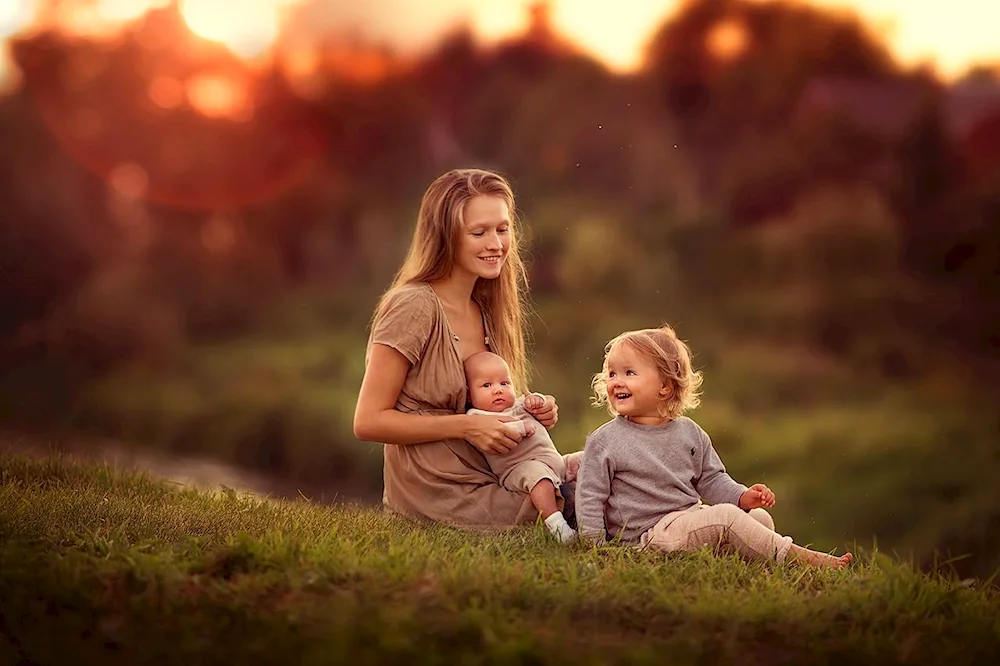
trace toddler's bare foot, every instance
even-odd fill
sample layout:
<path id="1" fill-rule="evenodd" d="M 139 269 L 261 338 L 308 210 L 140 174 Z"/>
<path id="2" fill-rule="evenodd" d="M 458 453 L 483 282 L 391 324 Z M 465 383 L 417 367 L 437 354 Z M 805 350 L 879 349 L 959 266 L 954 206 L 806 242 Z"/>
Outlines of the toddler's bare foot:
<path id="1" fill-rule="evenodd" d="M 815 567 L 825 568 L 842 569 L 849 565 L 853 559 L 853 555 L 849 552 L 842 556 L 836 556 L 800 547 L 796 545 L 792 545 L 789 554 L 790 558 Z"/>

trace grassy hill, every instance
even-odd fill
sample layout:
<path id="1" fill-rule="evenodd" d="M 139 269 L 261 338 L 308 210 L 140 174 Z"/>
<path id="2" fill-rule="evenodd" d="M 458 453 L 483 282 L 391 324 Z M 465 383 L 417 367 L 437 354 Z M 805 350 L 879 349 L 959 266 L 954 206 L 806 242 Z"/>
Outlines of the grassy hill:
<path id="1" fill-rule="evenodd" d="M 535 527 L 488 535 L 410 523 L 368 508 L 273 501 L 230 491 L 202 492 L 147 477 L 60 458 L 32 459 L 0 455 L 0 663 L 266 663 L 528 663 L 535 664 L 648 663 L 697 664 L 851 663 L 960 664 L 989 663 L 1000 654 L 1000 596 L 992 581 L 958 580 L 943 570 L 927 576 L 877 553 L 866 553 L 848 571 L 820 571 L 788 565 L 769 566 L 703 553 L 667 556 L 620 547 L 557 546 Z"/>

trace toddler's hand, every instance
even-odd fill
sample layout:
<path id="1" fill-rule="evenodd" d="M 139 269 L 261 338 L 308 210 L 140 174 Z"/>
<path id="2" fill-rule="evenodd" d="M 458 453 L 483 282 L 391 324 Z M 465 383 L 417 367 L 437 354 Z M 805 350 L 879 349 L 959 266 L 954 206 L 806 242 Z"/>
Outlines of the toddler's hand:
<path id="1" fill-rule="evenodd" d="M 566 470 L 565 482 L 571 482 L 576 480 L 578 475 L 583 455 L 582 451 L 564 455 L 563 457 Z"/>
<path id="2" fill-rule="evenodd" d="M 545 398 L 537 393 L 528 393 L 524 399 L 524 407 L 529 413 L 542 407 L 545 402 Z"/>
<path id="3" fill-rule="evenodd" d="M 743 493 L 739 499 L 739 507 L 746 510 L 765 507 L 769 508 L 774 506 L 775 502 L 775 495 L 765 484 L 754 484 Z"/>

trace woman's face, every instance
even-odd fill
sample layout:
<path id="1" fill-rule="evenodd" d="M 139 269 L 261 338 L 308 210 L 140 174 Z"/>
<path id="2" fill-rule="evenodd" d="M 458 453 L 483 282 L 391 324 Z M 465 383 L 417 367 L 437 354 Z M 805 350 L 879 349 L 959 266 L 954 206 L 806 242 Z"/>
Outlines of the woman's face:
<path id="1" fill-rule="evenodd" d="M 510 213 L 507 203 L 500 197 L 480 195 L 471 199 L 466 205 L 464 212 L 464 225 L 456 251 L 454 271 L 458 271 L 477 278 L 492 279 L 499 277 L 511 243 L 511 226 Z"/>

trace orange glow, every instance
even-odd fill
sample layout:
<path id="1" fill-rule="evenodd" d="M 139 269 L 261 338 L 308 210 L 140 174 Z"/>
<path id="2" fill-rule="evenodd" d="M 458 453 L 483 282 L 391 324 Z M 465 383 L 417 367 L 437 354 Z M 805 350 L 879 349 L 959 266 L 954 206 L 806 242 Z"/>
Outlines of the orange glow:
<path id="1" fill-rule="evenodd" d="M 174 78 L 165 76 L 159 76 L 149 85 L 148 94 L 152 102 L 161 109 L 170 110 L 178 108 L 185 101 L 185 89 L 182 83 L 178 80 Z"/>
<path id="2" fill-rule="evenodd" d="M 10 55 L 7 41 L 10 37 L 19 33 L 29 25 L 33 14 L 29 5 L 30 0 L 18 0 L 0 4 L 0 93 L 16 86 L 18 81 L 17 73 L 10 60 Z"/>
<path id="3" fill-rule="evenodd" d="M 320 63 L 318 52 L 311 49 L 300 49 L 287 54 L 283 60 L 282 68 L 287 81 L 296 94 L 305 99 L 316 99 L 322 94 L 325 88 L 324 75 L 319 71 Z"/>
<path id="4" fill-rule="evenodd" d="M 182 16 L 191 31 L 202 38 L 222 44 L 238 55 L 248 58 L 258 57 L 270 49 L 278 38 L 287 9 L 294 4 L 293 0 L 242 0 L 238 3 L 221 0 L 181 0 L 180 5 Z"/>
<path id="5" fill-rule="evenodd" d="M 464 22 L 484 41 L 493 43 L 525 30 L 529 0 L 429 0 L 420 3 L 384 0 L 351 3 L 328 0 L 0 0 L 0 43 L 35 30 L 53 28 L 70 35 L 102 39 L 120 36 L 123 25 L 133 22 L 151 9 L 176 3 L 192 33 L 226 46 L 239 56 L 251 59 L 278 49 L 278 43 L 294 49 L 306 45 L 315 46 L 348 34 L 390 46 L 405 56 L 429 47 L 437 36 Z M 906 65 L 929 63 L 942 75 L 954 79 L 975 63 L 1000 63 L 1000 47 L 994 27 L 1000 23 L 1000 2 L 981 0 L 810 0 L 810 4 L 848 9 L 857 12 L 885 39 L 898 59 Z M 634 71 L 641 64 L 644 48 L 661 25 L 680 5 L 682 0 L 616 0 L 611 6 L 591 0 L 551 0 L 552 26 L 557 33 L 618 72 Z M 0 83 L 14 75 L 5 48 L 0 48 Z M 315 88 L 310 76 L 298 70 L 294 76 Z"/>
<path id="6" fill-rule="evenodd" d="M 193 77 L 187 84 L 187 100 L 193 108 L 206 117 L 242 121 L 249 121 L 254 115 L 254 105 L 248 93 L 246 84 L 229 76 L 217 74 L 204 74 Z"/>
<path id="7" fill-rule="evenodd" d="M 83 37 L 103 39 L 118 36 L 123 26 L 136 20 L 152 9 L 165 6 L 170 0 L 64 0 L 57 12 L 52 18 L 53 26 L 66 33 Z"/>
<path id="8" fill-rule="evenodd" d="M 389 72 L 392 66 L 391 59 L 385 54 L 377 50 L 342 48 L 329 49 L 325 54 L 324 64 L 331 69 L 346 79 L 360 83 L 374 83 L 385 77 Z"/>
<path id="9" fill-rule="evenodd" d="M 729 60 L 736 57 L 744 51 L 748 44 L 748 37 L 746 29 L 742 22 L 734 20 L 727 20 L 714 27 L 708 36 L 708 47 L 711 53 L 723 60 Z"/>

